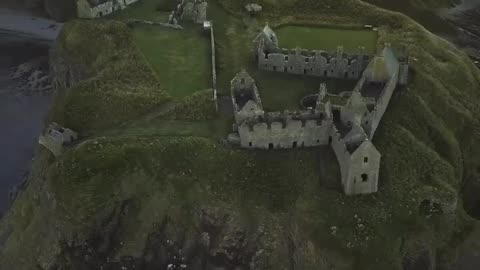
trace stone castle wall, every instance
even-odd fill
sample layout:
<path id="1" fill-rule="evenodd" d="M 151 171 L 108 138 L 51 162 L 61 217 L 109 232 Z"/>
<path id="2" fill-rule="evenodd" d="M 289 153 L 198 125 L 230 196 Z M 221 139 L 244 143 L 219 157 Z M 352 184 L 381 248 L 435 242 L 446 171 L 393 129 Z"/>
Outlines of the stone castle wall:
<path id="1" fill-rule="evenodd" d="M 335 126 L 331 127 L 329 135 L 329 142 L 336 156 L 341 172 L 341 181 L 344 192 L 348 195 L 359 194 L 365 194 L 375 192 L 378 190 L 378 183 L 381 155 L 376 149 L 370 141 L 366 141 L 352 153 L 349 152 L 347 148 L 347 142 L 341 138 L 340 134 Z"/>
<path id="2" fill-rule="evenodd" d="M 379 97 L 375 106 L 374 110 L 368 114 L 364 117 L 362 122 L 362 126 L 368 135 L 371 141 L 384 114 L 387 109 L 389 103 L 396 87 L 399 79 L 398 75 L 394 74 L 389 80 L 386 85 Z"/>
<path id="3" fill-rule="evenodd" d="M 302 147 L 308 147 L 324 145 L 328 145 L 328 135 L 332 124 L 331 120 L 309 119 L 310 120 L 288 119 L 284 122 L 274 121 L 271 122 L 261 121 L 257 123 L 251 123 L 245 122 L 238 127 L 238 130 L 241 141 L 241 146 L 247 148 L 276 149 L 280 149 Z"/>
<path id="4" fill-rule="evenodd" d="M 279 49 L 269 53 L 264 48 L 263 42 L 260 42 L 257 54 L 258 68 L 262 70 L 273 71 L 322 77 L 354 80 L 360 78 L 364 69 L 366 68 L 372 56 L 361 54 L 357 55 L 351 54 L 345 54 L 341 49 L 336 53 L 330 53 L 323 51 L 313 51 L 297 49 Z"/>
<path id="5" fill-rule="evenodd" d="M 344 187 L 347 181 L 349 173 L 350 163 L 350 153 L 347 151 L 346 142 L 342 139 L 340 134 L 335 126 L 332 126 L 329 133 L 329 143 L 333 150 L 337 158 L 339 165 L 341 173 L 342 183 L 342 187 Z"/>

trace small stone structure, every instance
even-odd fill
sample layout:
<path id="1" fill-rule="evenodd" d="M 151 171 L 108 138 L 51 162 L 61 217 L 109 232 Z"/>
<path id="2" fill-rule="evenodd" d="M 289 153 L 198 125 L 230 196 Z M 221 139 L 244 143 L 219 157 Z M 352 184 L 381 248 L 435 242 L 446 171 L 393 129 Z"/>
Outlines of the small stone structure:
<path id="1" fill-rule="evenodd" d="M 144 20 L 134 19 L 130 19 L 127 21 L 127 25 L 141 24 L 152 25 L 160 26 L 170 28 L 179 30 L 183 30 L 183 28 L 181 25 L 175 24 L 164 23 L 160 22 Z"/>
<path id="2" fill-rule="evenodd" d="M 91 19 L 94 18 L 100 18 L 104 16 L 108 15 L 114 12 L 114 11 L 121 10 L 125 8 L 129 5 L 139 1 L 140 0 L 77 0 L 77 16 L 80 18 L 87 18 Z"/>
<path id="3" fill-rule="evenodd" d="M 183 0 L 177 5 L 176 9 L 171 12 L 168 23 L 174 24 L 178 24 L 179 21 L 190 21 L 198 24 L 202 24 L 207 21 L 207 12 L 208 4 L 206 0 Z"/>
<path id="4" fill-rule="evenodd" d="M 62 152 L 64 146 L 72 143 L 78 139 L 78 134 L 70 129 L 62 127 L 56 123 L 51 123 L 44 134 L 40 136 L 39 140 L 39 144 L 43 145 L 45 147 L 52 152 L 55 156 L 59 156 Z"/>
<path id="5" fill-rule="evenodd" d="M 264 8 L 260 5 L 255 3 L 251 3 L 246 5 L 245 6 L 246 11 L 250 13 L 251 14 L 255 14 L 261 12 L 263 9 Z"/>
<path id="6" fill-rule="evenodd" d="M 314 96 L 315 104 L 302 111 L 265 112 L 254 79 L 242 70 L 231 82 L 231 97 L 233 102 L 235 122 L 234 129 L 235 133 L 229 135 L 228 140 L 233 143 L 239 143 L 243 148 L 282 149 L 330 145 L 335 153 L 340 166 L 343 188 L 346 195 L 365 194 L 377 192 L 381 155 L 371 141 L 396 87 L 407 83 L 408 63 L 405 59 L 398 60 L 390 47 L 386 46 L 379 54 L 374 56 L 362 55 L 345 55 L 341 49 L 334 55 L 319 51 L 312 53 L 301 53 L 305 50 L 296 50 L 294 54 L 279 48 L 276 34 L 267 26 L 255 40 L 259 68 L 275 71 L 275 66 L 281 67 L 280 72 L 346 79 L 358 79 L 357 85 L 351 92 L 342 94 L 346 101 L 341 104 L 334 104 L 324 84 L 320 85 L 318 94 Z M 306 100 L 311 100 L 313 96 L 308 96 Z"/>

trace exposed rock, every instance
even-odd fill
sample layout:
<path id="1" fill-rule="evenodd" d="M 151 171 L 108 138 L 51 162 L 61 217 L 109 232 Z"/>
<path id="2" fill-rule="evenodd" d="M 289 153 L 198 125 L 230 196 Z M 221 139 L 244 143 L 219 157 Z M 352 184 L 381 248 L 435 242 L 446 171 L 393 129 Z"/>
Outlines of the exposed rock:
<path id="1" fill-rule="evenodd" d="M 417 253 L 412 255 L 408 255 L 404 258 L 402 263 L 403 265 L 403 270 L 431 270 L 433 265 L 432 266 L 432 262 L 431 253 L 427 250 L 426 249 L 419 252 Z"/>
<path id="2" fill-rule="evenodd" d="M 40 57 L 19 65 L 16 69 L 11 75 L 11 77 L 20 81 L 20 82 L 17 88 L 18 90 L 26 92 L 34 92 L 47 91 L 52 88 L 50 77 L 48 73 L 48 59 L 45 57 Z"/>
<path id="3" fill-rule="evenodd" d="M 261 5 L 254 3 L 250 3 L 245 6 L 245 8 L 249 13 L 254 14 L 261 12 L 263 8 Z"/>

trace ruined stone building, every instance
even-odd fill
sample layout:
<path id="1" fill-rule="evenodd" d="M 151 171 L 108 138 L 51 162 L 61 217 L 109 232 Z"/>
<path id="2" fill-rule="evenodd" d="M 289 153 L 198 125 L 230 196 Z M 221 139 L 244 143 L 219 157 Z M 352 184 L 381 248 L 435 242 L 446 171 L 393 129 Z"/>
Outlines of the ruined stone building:
<path id="1" fill-rule="evenodd" d="M 321 51 L 307 51 L 299 49 L 292 51 L 278 48 L 278 40 L 274 32 L 267 26 L 255 40 L 258 64 L 260 69 L 297 74 L 344 79 L 358 79 L 357 86 L 345 96 L 346 103 L 339 103 L 330 98 L 334 96 L 327 93 L 326 85 L 322 84 L 313 104 L 300 111 L 265 112 L 254 79 L 242 70 L 231 82 L 231 96 L 233 104 L 235 121 L 234 134 L 229 135 L 229 140 L 240 144 L 242 148 L 281 149 L 328 145 L 332 147 L 340 166 L 343 190 L 348 195 L 373 193 L 377 191 L 381 155 L 371 141 L 396 87 L 407 83 L 408 65 L 407 61 L 397 59 L 391 48 L 387 46 L 378 55 L 370 56 L 361 54 L 353 55 L 346 54 L 340 49 L 335 53 L 331 54 Z"/>
<path id="2" fill-rule="evenodd" d="M 129 5 L 139 1 L 140 0 L 77 0 L 77 16 L 80 18 L 90 18 L 88 19 L 96 18 L 100 18 L 104 16 L 108 15 L 118 10 L 121 10 L 125 8 Z"/>
<path id="3" fill-rule="evenodd" d="M 175 10 L 170 14 L 169 19 L 169 23 L 173 24 L 177 24 L 181 21 L 188 21 L 193 22 L 199 24 L 204 24 L 207 20 L 207 14 L 208 4 L 206 0 L 182 0 L 177 6 Z"/>
<path id="4" fill-rule="evenodd" d="M 69 144 L 73 142 L 78 139 L 78 134 L 72 130 L 67 128 L 62 127 L 56 123 L 51 123 L 47 129 L 44 134 L 39 137 L 39 143 L 52 152 L 55 156 L 59 156 L 62 152 L 64 146 Z"/>
<path id="5" fill-rule="evenodd" d="M 280 48 L 277 36 L 273 30 L 267 25 L 258 36 L 254 39 L 256 56 L 259 69 L 264 70 L 307 75 L 330 78 L 358 80 L 369 63 L 371 62 L 372 56 L 360 51 L 358 54 L 346 54 L 341 46 L 334 52 L 328 52 L 320 50 L 315 50 L 311 51 L 298 48 L 294 49 L 290 49 Z M 404 62 L 400 62 L 399 84 L 404 85 L 407 83 L 408 65 Z"/>

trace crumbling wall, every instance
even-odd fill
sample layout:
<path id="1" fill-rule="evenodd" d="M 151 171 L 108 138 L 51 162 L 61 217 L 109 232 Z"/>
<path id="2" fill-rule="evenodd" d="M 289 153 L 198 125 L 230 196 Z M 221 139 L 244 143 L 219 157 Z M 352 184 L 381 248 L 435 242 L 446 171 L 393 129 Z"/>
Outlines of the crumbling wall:
<path id="1" fill-rule="evenodd" d="M 378 181 L 380 166 L 381 155 L 370 141 L 365 141 L 351 153 L 348 149 L 345 140 L 342 139 L 341 135 L 336 127 L 332 126 L 329 135 L 329 143 L 335 154 L 340 167 L 342 184 L 345 194 L 349 195 L 360 194 L 365 194 L 377 192 L 378 188 Z"/>
<path id="2" fill-rule="evenodd" d="M 340 168 L 342 181 L 342 187 L 345 187 L 345 185 L 348 180 L 349 171 L 350 163 L 350 154 L 347 149 L 345 141 L 341 137 L 341 135 L 336 127 L 332 125 L 332 127 L 329 131 L 329 139 L 328 143 L 332 148 L 335 154 Z"/>
<path id="3" fill-rule="evenodd" d="M 398 84 L 403 86 L 406 85 L 407 85 L 409 76 L 408 75 L 409 67 L 408 63 L 409 62 L 400 64 L 399 71 L 399 79 Z"/>
<path id="4" fill-rule="evenodd" d="M 348 174 L 345 178 L 344 192 L 348 195 L 373 193 L 378 191 L 378 181 L 380 166 L 381 155 L 372 143 L 369 140 L 365 141 L 351 154 L 349 159 Z"/>
<path id="5" fill-rule="evenodd" d="M 363 118 L 362 122 L 362 126 L 369 137 L 370 140 L 372 140 L 378 126 L 387 108 L 394 91 L 397 85 L 398 81 L 398 76 L 396 72 L 390 79 L 387 83 L 376 103 L 374 110 L 369 113 Z"/>
<path id="6" fill-rule="evenodd" d="M 92 18 L 99 18 L 107 15 L 112 13 L 114 11 L 113 8 L 113 2 L 111 1 L 107 1 L 109 2 L 106 2 L 97 6 L 91 8 Z"/>
<path id="7" fill-rule="evenodd" d="M 281 149 L 303 147 L 308 147 L 324 145 L 328 145 L 328 133 L 332 124 L 332 122 L 328 120 L 316 120 L 318 119 L 302 120 L 289 119 L 284 122 L 272 121 L 274 122 L 259 122 L 251 125 L 245 122 L 239 126 L 238 130 L 241 140 L 241 146 L 247 148 L 276 149 Z"/>
<path id="8" fill-rule="evenodd" d="M 177 22 L 180 20 L 186 21 L 190 21 L 201 24 L 207 21 L 207 15 L 208 3 L 204 0 L 182 0 L 180 4 L 178 4 L 176 8 L 172 13 L 169 19 L 169 23 Z"/>
<path id="9" fill-rule="evenodd" d="M 346 54 L 339 48 L 340 52 L 330 53 L 323 51 L 312 51 L 300 49 L 279 49 L 272 53 L 267 53 L 261 41 L 257 52 L 258 68 L 262 70 L 282 72 L 293 74 L 300 74 L 321 77 L 355 80 L 360 78 L 371 57 L 367 55 L 361 54 L 357 55 L 353 54 Z"/>
<path id="10" fill-rule="evenodd" d="M 231 82 L 231 95 L 235 119 L 237 124 L 241 123 L 246 119 L 251 117 L 255 117 L 264 114 L 261 100 L 258 91 L 257 87 L 253 78 L 244 70 L 243 70 L 235 76 Z M 239 104 L 239 100 L 243 96 L 244 100 L 244 104 Z M 246 107 L 244 110 L 244 106 L 254 105 L 247 109 Z M 248 104 L 247 99 L 253 102 L 253 104 Z"/>

